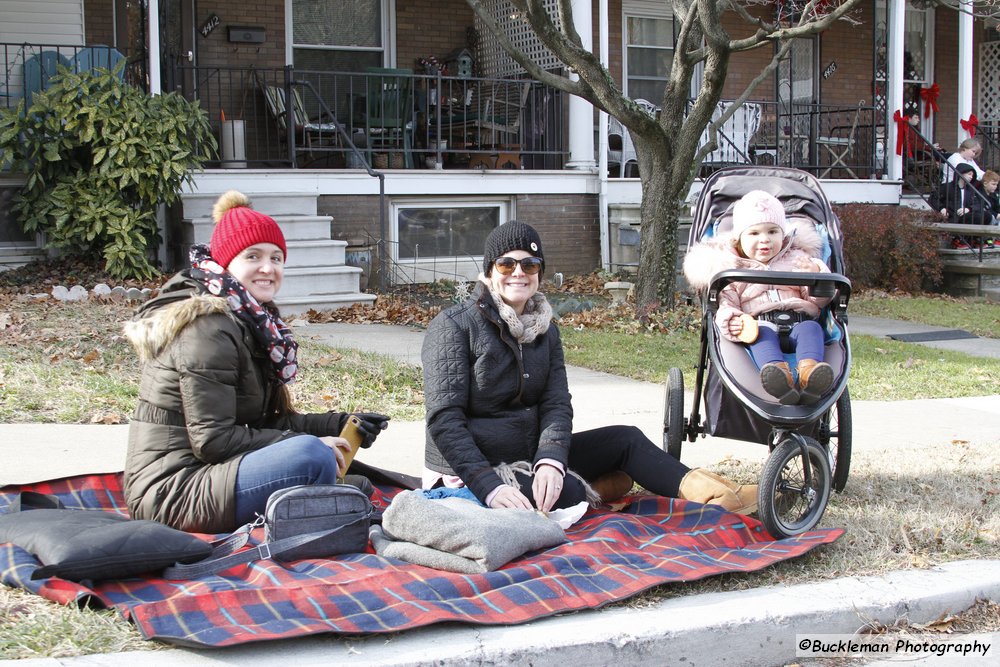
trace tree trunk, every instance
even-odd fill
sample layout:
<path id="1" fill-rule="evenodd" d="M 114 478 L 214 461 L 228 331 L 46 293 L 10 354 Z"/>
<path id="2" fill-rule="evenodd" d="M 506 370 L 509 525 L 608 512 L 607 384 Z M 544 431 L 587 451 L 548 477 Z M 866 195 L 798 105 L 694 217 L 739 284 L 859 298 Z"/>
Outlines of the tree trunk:
<path id="1" fill-rule="evenodd" d="M 640 211 L 641 235 L 639 266 L 636 289 L 636 309 L 640 316 L 656 308 L 672 309 L 675 304 L 675 286 L 677 254 L 677 233 L 681 210 L 687 197 L 686 174 L 674 174 L 672 166 L 660 151 L 641 151 L 638 156 L 642 188 L 642 202 Z"/>

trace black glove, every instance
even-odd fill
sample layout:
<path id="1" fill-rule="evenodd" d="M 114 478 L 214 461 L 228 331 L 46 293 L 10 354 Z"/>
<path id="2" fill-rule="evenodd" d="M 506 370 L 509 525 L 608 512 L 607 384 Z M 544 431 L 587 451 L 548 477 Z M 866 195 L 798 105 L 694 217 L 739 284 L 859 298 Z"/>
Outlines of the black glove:
<path id="1" fill-rule="evenodd" d="M 361 445 L 362 448 L 369 448 L 373 443 L 382 430 L 387 428 L 390 417 L 377 413 L 366 413 L 352 413 L 361 421 L 358 429 L 363 435 L 363 439 Z"/>

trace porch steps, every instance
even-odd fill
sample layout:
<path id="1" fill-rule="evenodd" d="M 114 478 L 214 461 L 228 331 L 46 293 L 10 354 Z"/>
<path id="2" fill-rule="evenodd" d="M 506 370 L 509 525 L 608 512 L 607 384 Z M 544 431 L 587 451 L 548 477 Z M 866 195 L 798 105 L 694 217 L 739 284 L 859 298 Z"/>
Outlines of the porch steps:
<path id="1" fill-rule="evenodd" d="M 369 305 L 375 301 L 375 295 L 360 292 L 362 268 L 346 265 L 347 241 L 331 239 L 331 217 L 317 215 L 318 206 L 317 195 L 291 192 L 287 193 L 247 193 L 254 208 L 273 217 L 285 235 L 288 254 L 283 283 L 277 301 L 283 315 L 301 314 L 309 310 L 329 310 L 357 304 Z M 182 195 L 183 215 L 180 232 L 180 244 L 184 249 L 195 243 L 209 244 L 214 225 L 211 215 L 212 207 L 221 193 L 197 193 Z"/>
<path id="2" fill-rule="evenodd" d="M 44 249 L 33 246 L 24 247 L 12 246 L 2 246 L 0 249 L 0 271 L 11 269 L 22 266 L 35 260 L 45 258 L 46 252 Z"/>

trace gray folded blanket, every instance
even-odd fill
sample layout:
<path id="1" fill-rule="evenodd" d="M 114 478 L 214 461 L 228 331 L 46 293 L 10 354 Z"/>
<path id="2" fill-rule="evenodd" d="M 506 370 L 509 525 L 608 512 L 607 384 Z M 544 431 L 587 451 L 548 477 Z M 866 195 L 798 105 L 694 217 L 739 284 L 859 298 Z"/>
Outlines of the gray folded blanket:
<path id="1" fill-rule="evenodd" d="M 496 570 L 513 559 L 529 551 L 557 545 L 566 542 L 565 532 L 557 523 L 536 512 L 511 509 L 491 509 L 462 498 L 428 499 L 420 491 L 405 491 L 396 495 L 383 515 L 381 527 L 376 525 L 369 530 L 372 543 L 378 555 L 442 570 L 470 574 L 479 574 Z"/>

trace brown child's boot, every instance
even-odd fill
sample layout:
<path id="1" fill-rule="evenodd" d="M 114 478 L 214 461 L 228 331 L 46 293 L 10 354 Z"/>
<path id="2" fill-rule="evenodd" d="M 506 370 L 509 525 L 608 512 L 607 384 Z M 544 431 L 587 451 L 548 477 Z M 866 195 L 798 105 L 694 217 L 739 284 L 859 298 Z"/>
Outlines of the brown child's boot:
<path id="1" fill-rule="evenodd" d="M 760 373 L 760 378 L 765 391 L 776 398 L 782 405 L 791 405 L 799 402 L 799 392 L 796 388 L 794 380 L 787 362 L 771 362 L 762 367 Z"/>
<path id="2" fill-rule="evenodd" d="M 801 394 L 801 403 L 809 405 L 816 403 L 832 386 L 834 379 L 834 373 L 832 368 L 829 364 L 810 359 L 801 359 L 797 365 L 798 381 Z"/>
<path id="3" fill-rule="evenodd" d="M 718 505 L 729 511 L 741 514 L 750 514 L 757 511 L 757 485 L 740 485 L 726 479 L 717 474 L 701 468 L 697 468 L 689 471 L 681 481 L 679 488 L 679 497 L 683 499 L 706 504 Z"/>
<path id="4" fill-rule="evenodd" d="M 599 495 L 602 502 L 607 504 L 620 499 L 632 489 L 633 485 L 633 479 L 626 473 L 620 470 L 607 473 L 599 477 L 590 483 L 591 488 Z"/>

